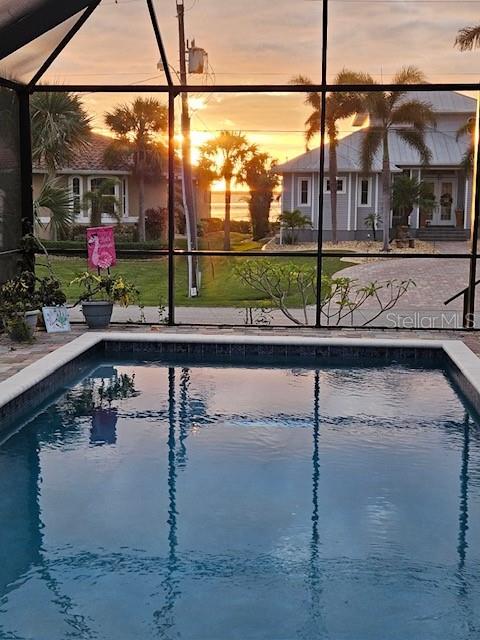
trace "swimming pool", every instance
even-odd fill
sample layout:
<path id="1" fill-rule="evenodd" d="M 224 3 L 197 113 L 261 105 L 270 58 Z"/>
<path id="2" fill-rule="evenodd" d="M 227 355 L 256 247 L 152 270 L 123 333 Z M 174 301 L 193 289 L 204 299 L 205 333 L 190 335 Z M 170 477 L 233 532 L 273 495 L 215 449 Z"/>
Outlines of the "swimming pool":
<path id="1" fill-rule="evenodd" d="M 0 638 L 40 639 L 91 638 L 111 639 L 156 638 L 191 640 L 286 640 L 326 638 L 352 640 L 426 639 L 467 640 L 480 631 L 480 430 L 443 370 L 408 366 L 287 367 L 209 366 L 193 361 L 132 361 L 116 359 L 104 360 L 0 447 Z"/>

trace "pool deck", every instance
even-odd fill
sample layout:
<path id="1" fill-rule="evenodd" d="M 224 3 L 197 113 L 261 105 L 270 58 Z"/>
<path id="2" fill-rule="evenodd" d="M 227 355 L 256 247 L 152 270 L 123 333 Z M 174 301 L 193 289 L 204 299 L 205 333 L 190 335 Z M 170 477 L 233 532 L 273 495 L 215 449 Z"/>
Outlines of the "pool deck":
<path id="1" fill-rule="evenodd" d="M 187 326 L 179 327 L 166 327 L 156 326 L 151 328 L 144 325 L 133 326 L 129 324 L 122 327 L 116 326 L 111 328 L 111 332 L 133 333 L 170 334 L 192 334 L 209 336 L 214 335 L 284 337 L 308 337 L 354 339 L 411 340 L 415 339 L 428 340 L 460 340 L 480 358 L 480 333 L 444 331 L 400 331 L 375 329 L 370 330 L 352 329 L 326 330 L 317 330 L 313 328 L 262 328 L 254 327 L 247 329 L 242 328 L 224 329 L 215 327 L 209 328 L 193 329 Z M 70 334 L 47 334 L 43 332 L 37 332 L 35 341 L 31 344 L 22 344 L 14 343 L 5 336 L 0 334 L 0 383 L 18 373 L 41 358 L 88 332 L 85 327 L 81 326 L 75 326 Z"/>

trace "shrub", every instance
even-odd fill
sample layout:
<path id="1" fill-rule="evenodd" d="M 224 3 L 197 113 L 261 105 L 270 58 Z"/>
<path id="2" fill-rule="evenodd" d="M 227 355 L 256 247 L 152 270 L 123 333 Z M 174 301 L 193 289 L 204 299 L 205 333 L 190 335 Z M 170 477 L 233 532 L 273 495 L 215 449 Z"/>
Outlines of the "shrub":
<path id="1" fill-rule="evenodd" d="M 167 226 L 168 212 L 166 208 L 157 207 L 146 210 L 145 215 L 145 220 L 146 236 L 147 240 L 158 240 L 166 236 Z"/>
<path id="2" fill-rule="evenodd" d="M 223 231 L 224 227 L 224 220 L 220 218 L 204 218 L 199 222 L 200 231 L 200 235 L 201 235 Z M 247 220 L 231 220 L 230 225 L 230 231 L 238 233 L 247 234 L 251 234 L 251 223 Z"/>

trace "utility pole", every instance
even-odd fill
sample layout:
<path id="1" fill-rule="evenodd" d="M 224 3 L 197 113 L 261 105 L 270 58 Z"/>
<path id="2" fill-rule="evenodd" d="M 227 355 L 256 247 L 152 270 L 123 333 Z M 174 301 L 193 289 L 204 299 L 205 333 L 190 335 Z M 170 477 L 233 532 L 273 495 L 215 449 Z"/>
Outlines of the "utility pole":
<path id="1" fill-rule="evenodd" d="M 181 119 L 182 145 L 182 184 L 186 223 L 187 247 L 190 252 L 198 249 L 197 232 L 197 221 L 193 182 L 191 155 L 190 114 L 189 116 L 188 94 L 182 92 L 181 97 L 182 108 Z M 176 0 L 179 35 L 180 67 L 180 80 L 182 85 L 187 85 L 186 48 L 184 14 L 184 0 Z M 189 296 L 194 297 L 198 295 L 198 261 L 197 256 L 188 256 Z"/>

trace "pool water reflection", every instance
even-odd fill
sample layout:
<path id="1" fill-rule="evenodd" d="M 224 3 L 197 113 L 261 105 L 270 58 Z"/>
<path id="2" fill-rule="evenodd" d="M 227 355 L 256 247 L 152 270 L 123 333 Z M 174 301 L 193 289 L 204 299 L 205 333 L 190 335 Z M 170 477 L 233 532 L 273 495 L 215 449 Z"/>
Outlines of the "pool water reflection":
<path id="1" fill-rule="evenodd" d="M 0 638 L 40 639 L 91 638 L 112 639 L 157 638 L 189 640 L 312 639 L 468 639 L 480 631 L 480 430 L 442 372 L 396 366 L 382 368 L 262 369 L 139 362 L 102 364 L 0 447 Z"/>

